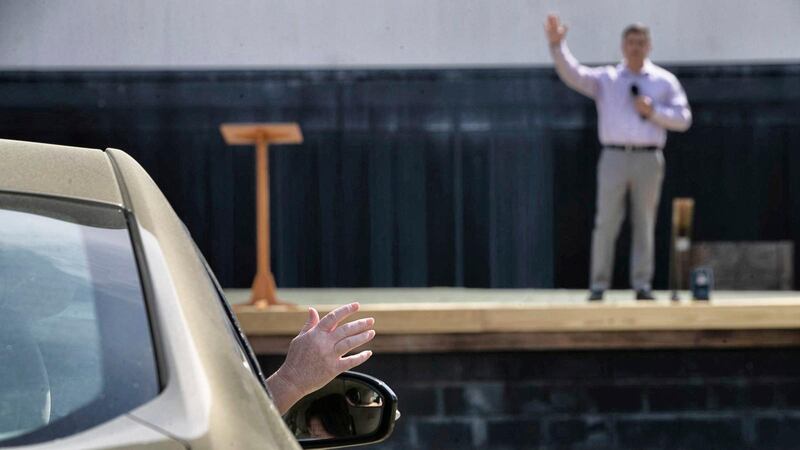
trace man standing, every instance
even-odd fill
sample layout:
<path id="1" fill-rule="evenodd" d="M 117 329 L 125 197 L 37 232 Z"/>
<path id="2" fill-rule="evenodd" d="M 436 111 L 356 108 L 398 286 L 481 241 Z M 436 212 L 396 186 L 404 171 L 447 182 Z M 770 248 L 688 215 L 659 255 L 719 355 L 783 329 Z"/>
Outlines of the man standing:
<path id="1" fill-rule="evenodd" d="M 615 244 L 626 209 L 625 197 L 630 194 L 632 232 L 631 269 L 631 284 L 636 293 L 636 300 L 654 300 L 651 284 L 654 268 L 654 229 L 664 170 L 663 148 L 666 142 L 666 131 L 686 131 L 691 124 L 691 113 L 684 90 L 674 75 L 652 63 L 648 58 L 651 47 L 649 30 L 645 25 L 636 24 L 628 26 L 622 33 L 623 62 L 615 66 L 590 68 L 582 65 L 572 56 L 565 42 L 566 28 L 556 15 L 550 14 L 545 24 L 545 30 L 557 73 L 563 82 L 576 91 L 593 99 L 597 107 L 599 140 L 603 148 L 597 168 L 597 208 L 592 238 L 591 273 L 589 300 L 601 300 L 612 279 Z"/>

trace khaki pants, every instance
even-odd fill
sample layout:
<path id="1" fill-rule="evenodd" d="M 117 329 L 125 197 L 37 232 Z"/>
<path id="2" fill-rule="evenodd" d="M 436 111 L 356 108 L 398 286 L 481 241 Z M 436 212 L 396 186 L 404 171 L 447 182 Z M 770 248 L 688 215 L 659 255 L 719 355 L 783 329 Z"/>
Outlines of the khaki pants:
<path id="1" fill-rule="evenodd" d="M 597 172 L 597 208 L 592 239 L 591 270 L 590 288 L 594 290 L 604 290 L 610 288 L 613 272 L 614 256 L 616 240 L 626 211 L 626 193 L 630 193 L 632 236 L 632 244 L 630 262 L 631 286 L 635 289 L 650 289 L 654 270 L 654 230 L 664 171 L 664 159 L 661 151 L 628 151 L 612 149 L 604 149 L 599 160 Z"/>

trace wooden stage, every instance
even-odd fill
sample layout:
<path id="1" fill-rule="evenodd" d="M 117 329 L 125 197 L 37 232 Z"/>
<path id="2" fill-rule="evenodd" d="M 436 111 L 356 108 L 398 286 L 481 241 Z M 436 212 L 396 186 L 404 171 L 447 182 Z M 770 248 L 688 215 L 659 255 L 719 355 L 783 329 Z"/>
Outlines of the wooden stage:
<path id="1" fill-rule="evenodd" d="M 283 354 L 307 317 L 306 306 L 314 306 L 323 313 L 338 305 L 353 301 L 360 301 L 363 307 L 356 317 L 375 316 L 377 336 L 368 347 L 383 353 L 611 349 L 776 347 L 800 345 L 800 291 L 715 291 L 710 302 L 690 302 L 688 292 L 681 292 L 681 302 L 670 302 L 668 292 L 656 292 L 657 301 L 635 302 L 630 291 L 609 291 L 603 303 L 587 303 L 585 290 L 562 290 L 431 288 L 372 288 L 368 289 L 279 289 L 278 294 L 282 300 L 295 303 L 297 307 L 278 307 L 262 311 L 246 304 L 250 294 L 248 289 L 227 289 L 226 294 L 256 352 L 260 354 Z"/>

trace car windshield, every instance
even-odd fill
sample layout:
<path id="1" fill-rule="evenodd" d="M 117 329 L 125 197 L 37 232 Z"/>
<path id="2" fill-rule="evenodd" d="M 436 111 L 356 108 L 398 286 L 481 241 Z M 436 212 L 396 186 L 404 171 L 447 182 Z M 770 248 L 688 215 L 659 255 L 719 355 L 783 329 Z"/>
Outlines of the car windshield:
<path id="1" fill-rule="evenodd" d="M 125 216 L 120 208 L 32 196 L 0 193 L 0 446 L 29 444 L 68 436 L 112 419 L 155 397 L 159 391 L 159 381 L 145 302 Z"/>

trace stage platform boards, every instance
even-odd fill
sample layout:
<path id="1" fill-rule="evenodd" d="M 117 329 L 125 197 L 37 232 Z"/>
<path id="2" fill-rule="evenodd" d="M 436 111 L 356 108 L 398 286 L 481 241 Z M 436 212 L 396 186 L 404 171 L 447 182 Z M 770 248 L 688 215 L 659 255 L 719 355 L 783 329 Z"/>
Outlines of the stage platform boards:
<path id="1" fill-rule="evenodd" d="M 247 305 L 249 289 L 226 289 L 226 296 L 233 305 L 240 323 L 258 354 L 283 354 L 307 317 L 306 306 L 315 306 L 322 314 L 338 305 L 357 300 L 363 305 L 356 317 L 373 316 L 376 320 L 377 337 L 367 348 L 387 353 L 597 349 L 654 348 L 721 348 L 800 346 L 800 291 L 718 291 L 709 302 L 690 301 L 688 292 L 681 292 L 681 302 L 671 302 L 669 292 L 656 292 L 657 301 L 633 301 L 631 291 L 608 291 L 604 302 L 587 302 L 585 290 L 481 289 L 449 288 L 350 288 L 344 289 L 278 289 L 278 297 L 297 306 L 280 306 L 265 310 Z"/>

